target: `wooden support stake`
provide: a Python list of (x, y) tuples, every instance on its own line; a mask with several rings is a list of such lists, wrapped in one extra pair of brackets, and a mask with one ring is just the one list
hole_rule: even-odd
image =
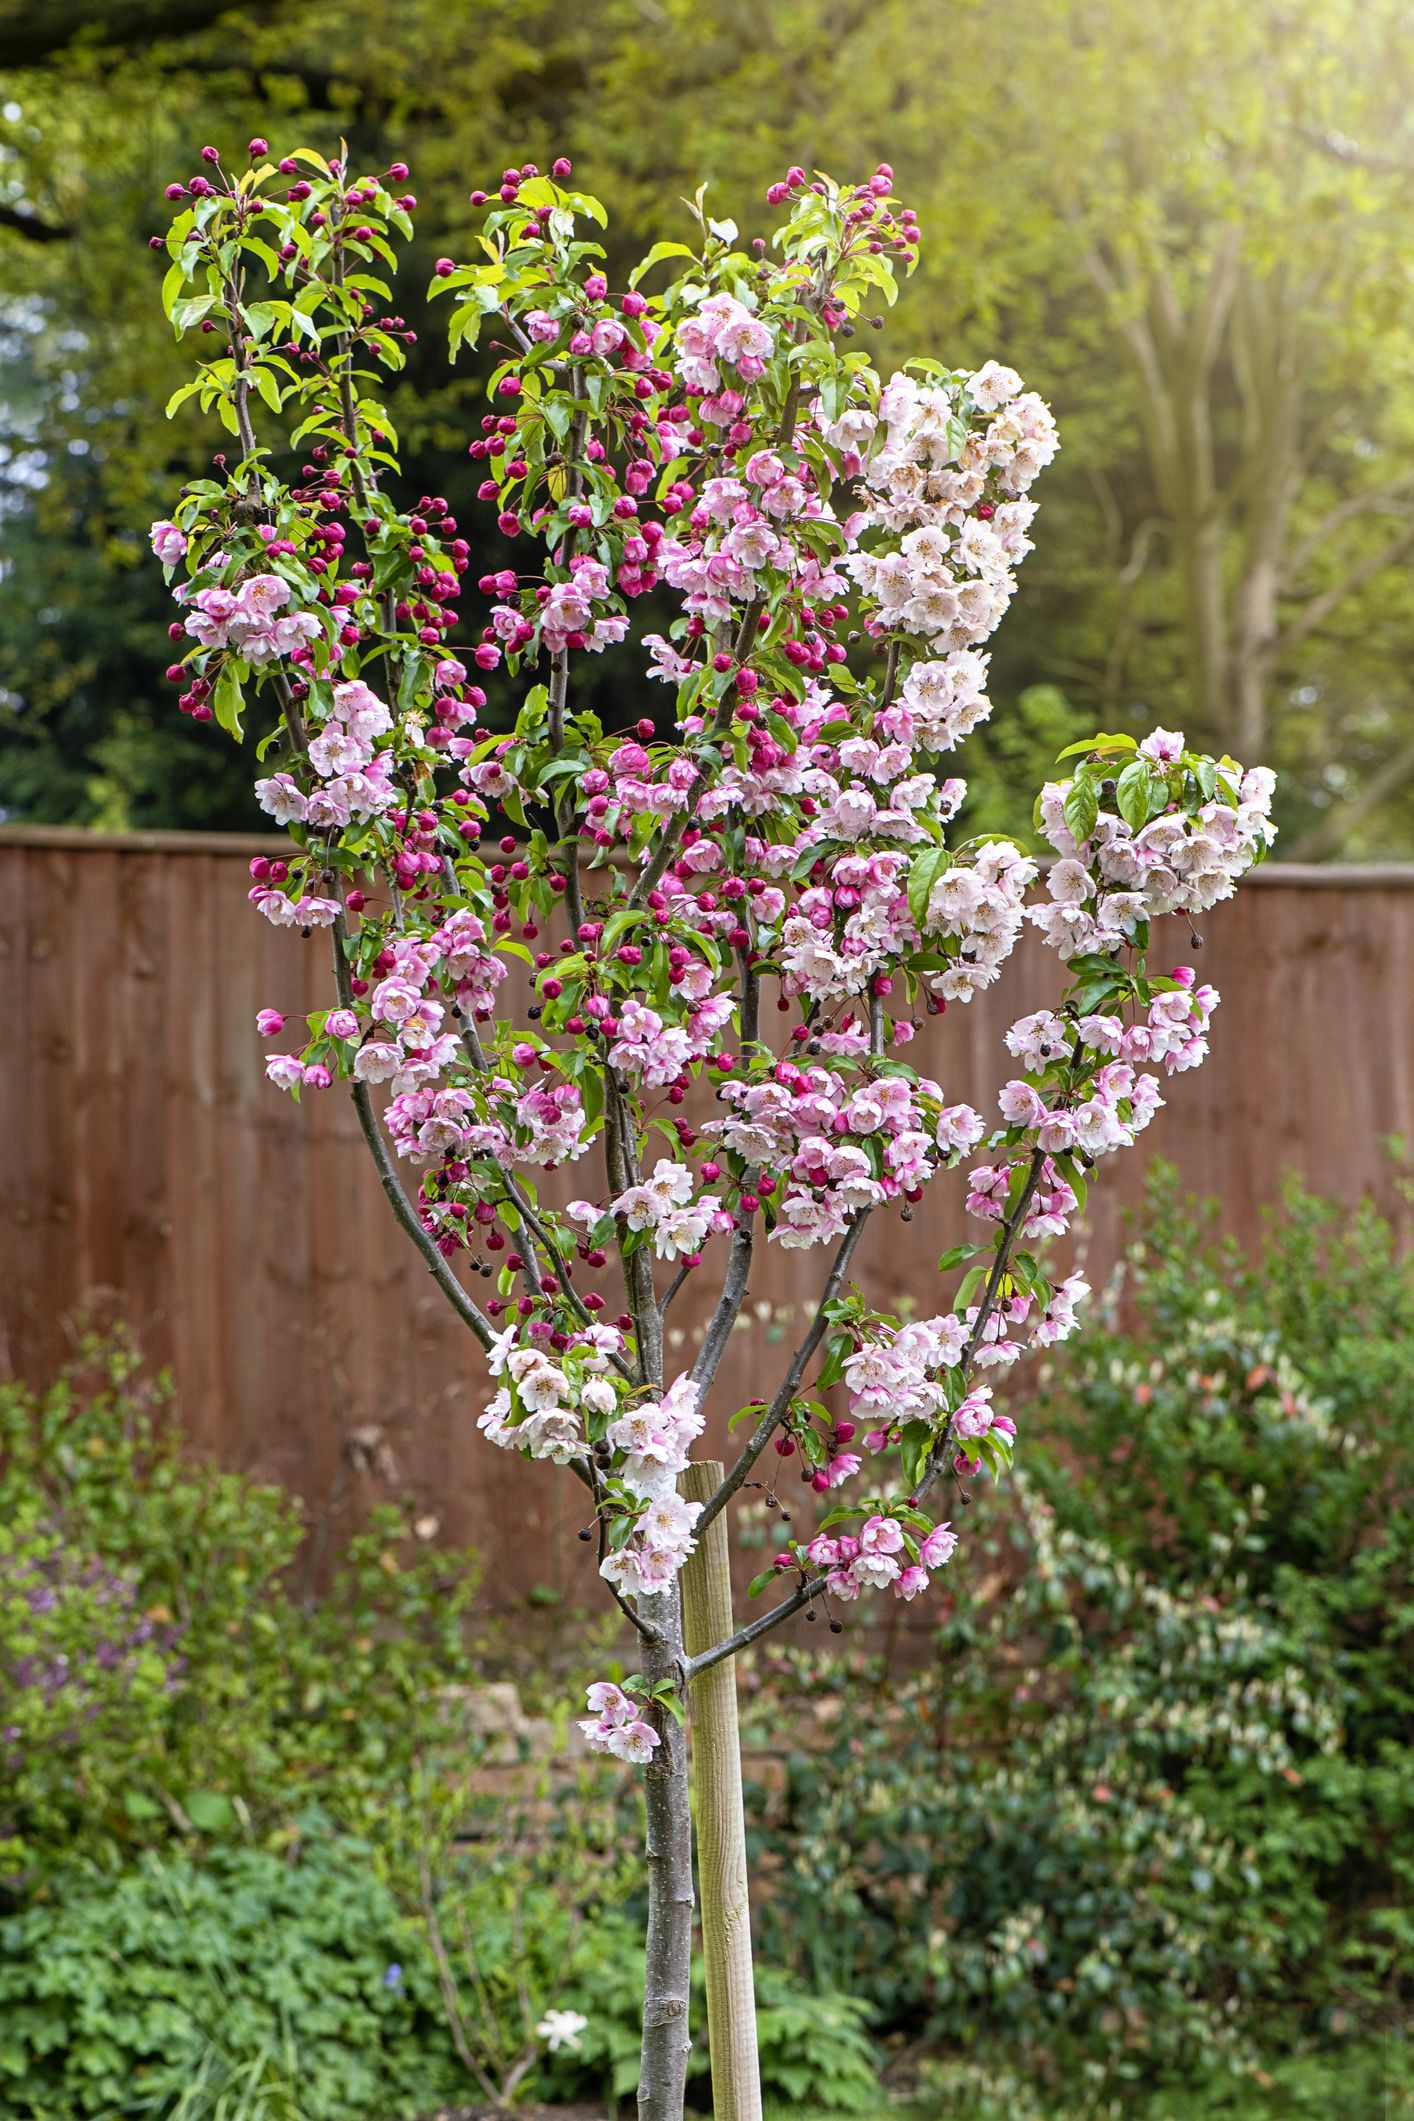
[[(747, 1860), (734, 1664), (730, 1657), (694, 1679), (690, 1690), (691, 1761), (705, 1964), (714, 2121), (762, 2121), (752, 1961)], [(691, 1657), (733, 1634), (726, 1513), (721, 1511), (708, 1526), (682, 1572), (685, 1649)], [(725, 1467), (717, 1461), (691, 1463), (680, 1478), (681, 1491), (686, 1500), (705, 1502), (721, 1483)]]

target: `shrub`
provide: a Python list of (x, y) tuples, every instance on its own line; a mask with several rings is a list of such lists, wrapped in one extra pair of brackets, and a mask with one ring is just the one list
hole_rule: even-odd
[[(352, 1839), (314, 1830), (290, 1853), (216, 1846), (200, 1857), (147, 1851), (117, 1875), (61, 1871), (27, 1911), (0, 1920), (0, 2110), (20, 2121), (86, 2121), (89, 2116), (201, 2115), (241, 2087), (258, 2121), (387, 2121), (480, 2093), (453, 2047), (425, 1929), (380, 1879), (374, 1851)], [(519, 2093), (623, 2097), (637, 2085), (641, 1926), (610, 1904), (583, 1921), (555, 1864), (531, 1859), (513, 1868), (498, 1858), (473, 1864), (453, 1888), (466, 1934), (475, 1939), (476, 2052), (493, 2078), (522, 2055), (539, 2063), (518, 2078)], [(844, 2114), (878, 2110), (877, 2064), (857, 2000), (810, 1994), (795, 1976), (763, 1968), (757, 1975), (763, 2082), (768, 2096)], [(535, 2027), (548, 2008), (571, 2009), (587, 2020), (576, 2046), (551, 2055)], [(706, 2041), (693, 2050), (693, 2081), (706, 2088)]]
[[(642, 1927), (625, 1912), (634, 1873), (623, 1854), (623, 1788), (604, 1800), (602, 1763), (579, 1781), (532, 1776), (512, 1803), (468, 1785), (480, 1749), (450, 1713), (457, 1689), (481, 1677), (466, 1618), (478, 1577), (474, 1557), (421, 1545), (397, 1508), (377, 1510), (337, 1564), (327, 1593), (302, 1601), (293, 1588), (305, 1520), (287, 1493), (185, 1456), (170, 1408), (121, 1340), (98, 1348), (46, 1392), (0, 1387), (0, 1669), (7, 1677), (0, 1835), (10, 1914), (0, 1916), (0, 2110), (29, 2121), (158, 2114), (182, 2121), (237, 2114), (255, 2121), (374, 2121), (480, 2095), (483, 2072), (499, 2086), (619, 2096), (637, 2083)], [(874, 2054), (855, 2004), (808, 1994), (797, 1977), (762, 1970), (760, 1985), (763, 2077), (773, 2096), (866, 2112), (877, 2098)], [(574, 2008), (588, 2020), (580, 2047), (549, 2055), (536, 2026), (551, 2008)], [(459, 1984), (459, 2056), (434, 1944)], [(706, 2042), (693, 2055), (698, 2081), (706, 2085)]]
[[(832, 2114), (878, 2114), (880, 2107), (879, 2058), (866, 2029), (868, 2006), (859, 1998), (815, 1991), (799, 1974), (758, 1962), (755, 1977), (761, 2079), (764, 2098)], [(562, 2053), (547, 2062), (543, 2076), (547, 2091), (555, 2097), (630, 2096), (639, 2082), (642, 1967), (642, 1924), (618, 1915), (596, 1926), (592, 1946), (564, 1991), (564, 2002), (587, 2017), (577, 2053)], [(701, 1959), (693, 1958), (692, 2018), (705, 2031), (694, 2045), (688, 2064), (689, 2100), (695, 2105), (707, 2097), (710, 2073), (705, 2024), (705, 1977)]]
[(339, 1559), (327, 1592), (301, 1601), (291, 1571), (306, 1531), (299, 1505), (286, 1492), (188, 1457), (162, 1391), (145, 1383), (132, 1352), (120, 1341), (87, 1349), (83, 1363), (44, 1392), (0, 1386), (0, 1668), (6, 1677), (4, 1794), (0, 1794), (0, 1873), (17, 1893), (75, 1853), (124, 1853), (172, 1837), (270, 1834), (314, 1799), (355, 1830), (370, 1830), (415, 1760), (451, 1742), (446, 1692), (477, 1677), (466, 1639), (466, 1612), (479, 1578), (474, 1555), (420, 1543), (400, 1507), (381, 1506)]
[(351, 1839), (314, 1834), (292, 1858), (255, 1848), (213, 1848), (200, 1860), (148, 1851), (119, 1875), (59, 1874), (51, 1896), (0, 1922), (0, 2103), (8, 2114), (65, 2121), (91, 2115), (162, 2113), (187, 2087), (236, 2075), (237, 2066), (289, 2056), (288, 2074), (305, 2121), (342, 2121), (416, 2112), (457, 2093), (465, 2082), (443, 2026), (433, 1972), (417, 1933), (375, 1874), (370, 1850)]
[(1042, 2085), (1062, 2074), (1100, 2099), (1122, 2085), (1208, 2080), (1407, 2017), (1414, 1812), (1414, 1582), (1414, 1275), (1371, 1210), (1345, 1215), (1292, 1190), (1255, 1259), (1212, 1240), (1210, 1224), (1160, 1175), (1101, 1333), (1051, 1364), (1029, 1409), (1028, 1474), (989, 1505), (995, 1567), (964, 1588), (937, 1641), (938, 1670), (921, 1675), (783, 1657), (759, 1668), (765, 1691), (787, 1690), (806, 1734), (756, 1837), (768, 1948), (821, 1982), (868, 1995), (877, 2025), (985, 2054), (997, 2043)]
[[(1063, 1537), (1096, 1541), (1159, 1592), (1205, 1601), (1221, 1624), (1282, 1639), (1291, 1668), (1305, 1673), (1328, 1739), (1291, 1759), (1269, 1755), (1232, 1727), (1230, 1773), (1189, 1777), (1194, 1804), (1243, 1843), (1262, 1888), (1256, 1908), (1282, 1991), (1296, 1974), (1312, 2029), (1323, 2030), (1407, 2007), (1414, 1923), (1407, 1914), (1414, 1878), (1414, 1272), (1389, 1225), (1368, 1205), (1345, 1212), (1290, 1185), (1254, 1259), (1212, 1237), (1213, 1214), (1181, 1199), (1171, 1172), (1155, 1173), (1147, 1222), (1126, 1263), (1126, 1281), (1105, 1330), (1049, 1379), (1040, 1415), (1055, 1443), (1038, 1472)], [(1073, 1479), (1069, 1457), (1081, 1433), (1105, 1480)]]

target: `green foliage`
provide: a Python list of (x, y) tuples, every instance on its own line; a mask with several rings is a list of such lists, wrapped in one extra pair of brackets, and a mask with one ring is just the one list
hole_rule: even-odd
[[(329, 153), (342, 133), (360, 167), (406, 155), (420, 201), (416, 253), (393, 304), (405, 310), (440, 250), (465, 254), (467, 188), (510, 163), (568, 152), (629, 246), (704, 173), (717, 211), (758, 232), (763, 188), (792, 161), (889, 159), (926, 230), (914, 303), (944, 359), (980, 362), (999, 341), (1059, 412), (1066, 447), (1048, 488), (1046, 569), (1027, 572), (993, 662), (992, 693), (1029, 753), (1054, 713), (1034, 696), (1058, 680), (1082, 727), (1166, 723), (1237, 748), (1231, 672), (1246, 658), (1282, 784), (1283, 821), (1369, 856), (1408, 848), (1411, 810), (1401, 674), (1414, 594), (1406, 572), (1409, 318), (1404, 269), (1411, 65), (1399, 0), (1306, 0), (1299, 10), (1048, 0), (1029, 9), (1024, 39), (1005, 12), (934, 0), (841, 9), (835, 0), (727, 0), (707, 11), (681, 0), (590, 0), (570, 11), (544, 0), (404, 0), (395, 20), (361, 0), (285, 0), (232, 27), (207, 4), (138, 27), (148, 10), (47, 10), (0, 118), (13, 210), (0, 231), (12, 317), (0, 350), (7, 567), (0, 577), (0, 742), (8, 808), (28, 818), (122, 824), (254, 823), (246, 779), (228, 749), (185, 724), (166, 685), (161, 582), (130, 526), (162, 514), (173, 481), (203, 469), (193, 406), (168, 431), (161, 410), (186, 370), (152, 302), (143, 244), (160, 227), (163, 184), (191, 173), (204, 140), (231, 151), (297, 123)], [(449, 379), (428, 333), (389, 403), (405, 445), (409, 492), (445, 491), (473, 546), (473, 581), (496, 547), (461, 451), (484, 402), (490, 358)], [(1009, 829), (1034, 765), (988, 735), (970, 747), (983, 829)], [(587, 681), (626, 720), (655, 704), (608, 656)], [(1277, 609), (1239, 623), (1243, 589), (1262, 601), (1274, 578)]]
[[(472, 1557), (422, 1548), (395, 1509), (380, 1510), (338, 1563), (326, 1594), (298, 1596), (305, 1523), (289, 1495), (185, 1456), (171, 1411), (121, 1341), (97, 1346), (47, 1392), (0, 1388), (0, 1671), (6, 1673), (0, 1934), (0, 2110), (23, 2121), (162, 2115), (165, 2121), (375, 2121), (497, 2091), (625, 2092), (636, 2083), (642, 1970), (640, 1883), (621, 1813), (637, 1802), (614, 1771), (586, 1771), (586, 1784), (533, 1776), (515, 1802), (467, 1786), (479, 1746), (454, 1717), (457, 1689), (479, 1677), (465, 1626), (478, 1575)], [(796, 1976), (764, 1968), (759, 1983), (763, 2070), (773, 2097), (865, 2113), (876, 2104), (876, 2063), (859, 2002), (811, 1995)], [(536, 2027), (547, 2009), (586, 2015), (581, 2051), (548, 2055)], [(708, 2069), (705, 2039), (693, 2052), (699, 2079)]]
[[(449, 2030), (428, 1930), (387, 1885), (376, 1850), (310, 1821), (290, 1851), (216, 1846), (195, 1854), (147, 1852), (119, 1872), (60, 1871), (24, 1912), (0, 1919), (0, 2109), (22, 2121), (83, 2121), (87, 2116), (164, 2116), (166, 2121), (380, 2121), (494, 2088), (553, 2096), (631, 2095), (637, 2080), (643, 1946), (641, 1924), (623, 1911), (623, 1861), (590, 1875), (554, 1842), (535, 1848), (488, 1847), (439, 1883), (439, 1931), (464, 1993), (459, 2028), (477, 2075), (468, 2075)], [(877, 2111), (878, 2067), (859, 2000), (810, 1994), (796, 1975), (761, 1967), (757, 1985), (763, 2083), (769, 2097), (840, 2114)], [(548, 2055), (536, 2026), (547, 2009), (573, 2009), (589, 2020), (575, 2048)], [(694, 2047), (692, 2074), (706, 2084), (706, 2038)], [(694, 2009), (703, 2024), (704, 1992), (700, 1961), (694, 1968)]]
[(191, 1841), (277, 1833), (311, 1800), (354, 1829), (372, 1829), (416, 1760), (462, 1742), (454, 1724), (455, 1689), (474, 1677), (464, 1620), (479, 1577), (474, 1556), (422, 1545), (397, 1507), (379, 1508), (336, 1563), (327, 1591), (299, 1596), (295, 1565), (306, 1527), (290, 1495), (183, 1455), (178, 1428), (121, 1343), (87, 1350), (84, 1362), (41, 1394), (16, 1384), (0, 1387), (0, 1664), (10, 1676), (5, 1713), (6, 1774), (0, 1794), (0, 1872), (19, 1889), (76, 1851), (118, 1855), (165, 1842), (175, 1831)]
[[(838, 2114), (875, 2114), (880, 2101), (878, 2057), (865, 2028), (869, 2007), (857, 1997), (815, 1992), (807, 1980), (757, 1959), (756, 1974), (757, 2018), (762, 2087), (765, 2098)], [(595, 1924), (593, 1947), (563, 1991), (562, 2002), (588, 2018), (577, 2054), (561, 2053), (544, 2065), (545, 2088), (552, 2097), (631, 2096), (638, 2082), (642, 1992), (642, 1935), (640, 1926), (620, 1915)], [(710, 2076), (705, 2026), (705, 1975), (700, 1957), (693, 1959), (691, 2021), (704, 2031), (694, 2044), (688, 2066), (689, 2085), (700, 2094)]]
[[(1396, 2037), (1350, 2048), (1333, 2055), (1306, 2055), (1276, 2062), (1271, 2069), (1197, 2086), (1189, 2084), (1136, 2100), (1132, 2090), (1085, 2106), (1097, 2121), (1326, 2121), (1333, 2112), (1392, 2121), (1414, 2114), (1414, 2088), (1407, 2040)], [(925, 2062), (921, 2074), (925, 2102), (900, 2112), (900, 2121), (933, 2121), (938, 2114), (966, 2114), (969, 2121), (1069, 2121), (1076, 2110), (1068, 2093), (1048, 2095), (1005, 2063)]]
[(1255, 1260), (1206, 1239), (1201, 1219), (1162, 1174), (1103, 1329), (1053, 1361), (1026, 1409), (1028, 1451), (991, 1567), (959, 1578), (932, 1672), (897, 1676), (782, 1658), (769, 1668), (760, 1714), (798, 1713), (815, 1732), (791, 1757), (783, 1795), (767, 1802), (756, 1855), (768, 1952), (872, 2001), (876, 2022), (986, 2059), (1002, 2048), (1046, 2102), (1062, 2080), (1129, 2114), (1145, 2085), (1208, 2086), (1211, 2100), (1315, 2046), (1337, 2070), (1342, 2041), (1409, 2020), (1414, 1807), (1410, 1674), (1414, 1667), (1414, 1274), (1372, 1210), (1346, 1215), (1292, 1192)]
[(417, 1932), (376, 1877), (369, 1848), (315, 1831), (288, 1857), (256, 1848), (212, 1848), (201, 1859), (149, 1852), (118, 1875), (63, 1873), (25, 1912), (0, 1920), (0, 2107), (25, 2121), (68, 2121), (91, 2115), (174, 2114), (184, 2120), (333, 2121), (416, 2112), (458, 2092), (464, 2080), (442, 2025), (435, 1976)]

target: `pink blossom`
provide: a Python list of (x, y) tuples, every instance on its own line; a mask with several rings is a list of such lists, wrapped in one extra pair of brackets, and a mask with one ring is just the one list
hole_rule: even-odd
[(866, 1520), (859, 1536), (861, 1552), (865, 1554), (891, 1555), (900, 1552), (904, 1545), (904, 1535), (901, 1527), (894, 1518), (875, 1515)]
[(185, 535), (175, 523), (165, 520), (153, 522), (149, 535), (153, 553), (164, 566), (175, 566), (187, 551), (187, 540)]
[(278, 1088), (292, 1090), (298, 1087), (305, 1077), (303, 1063), (295, 1056), (272, 1054), (265, 1059), (265, 1077)]
[(958, 1543), (957, 1537), (949, 1523), (945, 1522), (933, 1527), (920, 1544), (920, 1560), (925, 1567), (931, 1570), (945, 1565), (951, 1558)]

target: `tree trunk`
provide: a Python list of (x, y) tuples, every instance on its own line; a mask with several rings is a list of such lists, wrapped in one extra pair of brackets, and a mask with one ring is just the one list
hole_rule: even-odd
[[(638, 2104), (639, 2121), (682, 2121), (689, 2047), (689, 1993), (693, 1914), (692, 1856), (688, 1756), (685, 1731), (673, 1716), (662, 1715), (662, 1741), (644, 1770), (649, 1909), (646, 1940), (642, 2051)], [(683, 1649), (681, 1594), (676, 1584), (669, 1593), (640, 1603), (643, 1620), (660, 1631), (660, 1640), (646, 1644), (645, 1675), (651, 1685), (667, 1677), (679, 1684)]]
[(1214, 515), (1178, 523), (1177, 538), (1185, 580), (1189, 634), (1191, 707), (1204, 735), (1225, 733), (1229, 723), (1227, 688), (1227, 633), (1223, 569), (1223, 523)]

